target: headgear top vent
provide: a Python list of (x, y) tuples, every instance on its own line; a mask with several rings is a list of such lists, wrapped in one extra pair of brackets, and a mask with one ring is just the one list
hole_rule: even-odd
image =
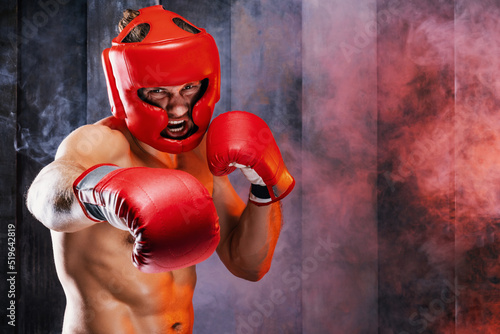
[[(215, 105), (220, 98), (220, 67), (218, 50), (213, 37), (203, 29), (196, 27), (175, 13), (166, 10), (160, 5), (140, 9), (140, 14), (132, 20), (112, 42), (112, 47), (104, 50), (102, 57), (112, 112), (118, 118), (124, 119), (130, 132), (138, 139), (158, 150), (174, 154), (189, 151), (199, 145), (209, 125)], [(168, 126), (168, 116), (166, 111), (143, 101), (138, 94), (139, 89), (149, 87), (175, 86), (206, 79), (208, 83), (205, 92), (192, 108), (192, 117), (196, 131), (186, 138), (178, 140), (164, 137), (160, 134)], [(128, 43), (122, 42), (130, 31), (141, 24), (147, 24), (150, 28), (145, 38), (139, 42)], [(187, 31), (179, 27), (179, 20), (187, 22), (198, 30)]]

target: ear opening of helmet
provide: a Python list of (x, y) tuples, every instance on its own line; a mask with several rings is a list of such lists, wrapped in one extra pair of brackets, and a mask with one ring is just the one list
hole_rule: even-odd
[(148, 34), (150, 30), (150, 25), (147, 23), (141, 23), (136, 26), (132, 29), (130, 31), (122, 40), (121, 43), (134, 43), (143, 41)]
[(200, 30), (190, 24), (178, 17), (176, 17), (171, 20), (177, 25), (177, 26), (185, 31), (193, 34), (197, 34), (201, 32)]

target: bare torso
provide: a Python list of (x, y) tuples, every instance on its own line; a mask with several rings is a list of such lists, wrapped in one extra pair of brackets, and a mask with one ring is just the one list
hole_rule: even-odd
[[(63, 329), (63, 333), (192, 333), (193, 313), (192, 298), (196, 282), (196, 272), (194, 267), (158, 274), (145, 274), (136, 269), (132, 264), (131, 255), (134, 240), (128, 232), (119, 230), (106, 223), (99, 223), (74, 233), (52, 232), (53, 246), (57, 272), (66, 294), (67, 302)], [(184, 170), (195, 176), (212, 193), (214, 179), (207, 168), (203, 143), (195, 150), (173, 157), (166, 154), (153, 156), (135, 142), (124, 127), (114, 119), (107, 119), (100, 123), (123, 133), (122, 139), (129, 145), (129, 149), (115, 161), (110, 161), (122, 167), (144, 166), (158, 168), (172, 168)], [(104, 137), (103, 144), (110, 145)]]

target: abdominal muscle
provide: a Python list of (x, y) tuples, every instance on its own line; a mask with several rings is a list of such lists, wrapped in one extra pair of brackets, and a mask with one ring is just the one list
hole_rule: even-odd
[(128, 232), (119, 230), (106, 223), (98, 223), (88, 228), (74, 233), (52, 232), (53, 245), (57, 272), (66, 295), (67, 302), (64, 318), (63, 333), (125, 333), (191, 333), (193, 324), (193, 311), (192, 300), (196, 279), (195, 266), (170, 272), (155, 274), (142, 273), (133, 266), (131, 259), (133, 242)]

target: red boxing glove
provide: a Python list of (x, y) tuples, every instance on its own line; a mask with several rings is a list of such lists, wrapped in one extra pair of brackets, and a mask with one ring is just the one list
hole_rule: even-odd
[(89, 169), (76, 179), (73, 186), (75, 194), (87, 217), (98, 222), (107, 221), (116, 228), (129, 231), (135, 238), (132, 259), (135, 266), (143, 272), (150, 273), (165, 272), (190, 266), (205, 260), (214, 252), (220, 239), (218, 217), (211, 197), (206, 189), (198, 180), (188, 173), (176, 170), (142, 167), (122, 168), (112, 165), (97, 165)]
[(220, 115), (213, 120), (208, 130), (207, 137), (207, 157), (209, 168), (214, 175), (221, 176), (229, 174), (239, 167), (252, 184), (249, 200), (257, 205), (266, 205), (282, 199), (293, 189), (295, 182), (285, 165), (278, 147), (268, 126), (262, 119), (255, 115), (244, 111), (232, 111)]

